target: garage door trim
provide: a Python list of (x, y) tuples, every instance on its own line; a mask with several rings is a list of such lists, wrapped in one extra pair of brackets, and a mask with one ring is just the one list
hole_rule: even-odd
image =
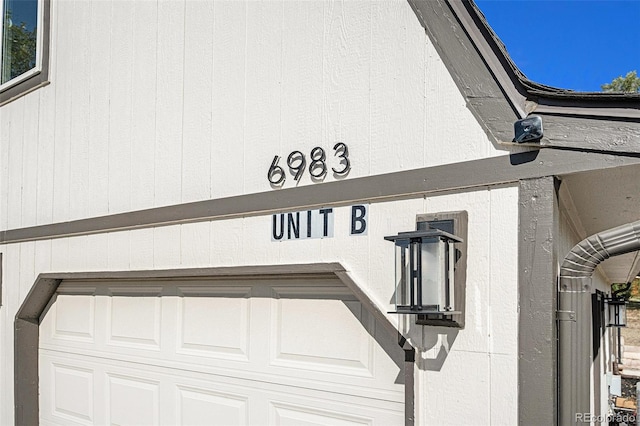
[(47, 273), (39, 275), (16, 315), (14, 341), (14, 376), (15, 420), (16, 424), (39, 425), (39, 387), (38, 370), (39, 325), (61, 281), (111, 280), (148, 280), (190, 278), (222, 279), (231, 277), (235, 280), (252, 279), (257, 277), (270, 279), (300, 277), (334, 277), (339, 279), (365, 307), (389, 332), (398, 337), (398, 341), (405, 353), (405, 425), (414, 425), (414, 350), (400, 334), (396, 327), (376, 304), (356, 283), (345, 268), (339, 263), (316, 263), (308, 264), (249, 266), (136, 271), (75, 272), (69, 273)]

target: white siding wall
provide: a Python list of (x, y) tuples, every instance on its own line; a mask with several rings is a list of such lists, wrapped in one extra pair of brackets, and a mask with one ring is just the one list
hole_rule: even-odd
[(449, 195), (427, 200), (427, 210), (432, 211), (445, 211), (463, 208), (469, 211), (467, 282), (466, 297), (466, 325), (464, 330), (458, 332), (444, 328), (422, 327), (414, 343), (423, 349), (416, 397), (417, 411), (423, 425), (455, 425), (472, 424), (513, 425), (518, 423), (518, 372), (517, 368), (518, 324), (518, 209), (518, 192), (516, 187), (464, 194)]
[[(234, 1), (58, 1), (52, 2), (51, 84), (0, 108), (0, 229), (5, 230), (172, 204), (272, 190), (265, 177), (274, 155), (285, 157), (294, 149), (307, 153), (315, 146), (324, 147), (329, 157), (337, 141), (348, 143), (352, 170), (346, 179), (506, 154), (495, 149), (470, 112), (407, 1), (246, 2)], [(469, 256), (467, 290), (467, 327), (447, 344), (430, 329), (414, 342), (425, 348), (418, 363), (416, 398), (419, 424), (475, 423), (516, 424), (517, 415), (517, 188), (512, 187), (371, 205), (369, 236), (347, 237), (346, 208), (336, 208), (335, 239), (274, 243), (269, 240), (270, 216), (172, 226), (0, 246), (4, 259), (3, 307), (0, 311), (0, 425), (13, 423), (13, 317), (39, 272), (111, 270), (339, 261), (383, 308), (391, 297), (393, 248), (382, 236), (414, 228), (415, 214), (451, 210), (469, 210)], [(298, 185), (315, 185), (306, 173)], [(291, 175), (283, 187), (294, 187)]]
[[(467, 108), (465, 102), (406, 1), (247, 2), (231, 1), (107, 1), (93, 2), (60, 0), (52, 3), (51, 84), (2, 107), (2, 192), (0, 198), (0, 228), (5, 229), (76, 219), (176, 203), (271, 190), (265, 175), (274, 155), (286, 156), (295, 149), (307, 154), (315, 145), (325, 148), (330, 158), (336, 141), (347, 142), (353, 167), (350, 178), (499, 155)], [(312, 184), (306, 172), (299, 185)], [(295, 184), (290, 176), (284, 188)]]
[(415, 214), (427, 212), (467, 210), (469, 214), (466, 327), (459, 331), (430, 327), (413, 327), (407, 334), (418, 348), (416, 396), (418, 425), (468, 424), (517, 424), (517, 277), (518, 191), (516, 186), (419, 199), (373, 204), (369, 206), (369, 227), (367, 236), (349, 236), (349, 207), (335, 208), (334, 238), (278, 242), (271, 242), (271, 216), (265, 216), (162, 227), (151, 230), (139, 230), (8, 245), (4, 247), (6, 275), (2, 328), (2, 402), (0, 424), (10, 424), (12, 417), (13, 370), (12, 366), (13, 316), (19, 303), (23, 299), (39, 272), (182, 268), (212, 266), (257, 265), (324, 262), (339, 262), (347, 268), (355, 281), (385, 310), (390, 309), (393, 277), (393, 244), (383, 240), (384, 236), (415, 227)]

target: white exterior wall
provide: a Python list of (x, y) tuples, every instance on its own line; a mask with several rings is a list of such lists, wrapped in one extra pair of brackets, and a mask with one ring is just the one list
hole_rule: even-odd
[(406, 333), (417, 348), (416, 381), (416, 425), (495, 424), (511, 425), (517, 423), (517, 247), (518, 221), (517, 209), (518, 191), (515, 186), (421, 199), (371, 204), (369, 208), (369, 228), (366, 236), (349, 236), (349, 207), (335, 207), (334, 238), (271, 242), (271, 215), (67, 238), (7, 245), (2, 248), (5, 255), (5, 287), (2, 330), (2, 414), (0, 424), (12, 424), (13, 366), (13, 316), (18, 305), (28, 292), (38, 273), (143, 269), (154, 269), (326, 262), (340, 262), (350, 273), (355, 282), (362, 287), (383, 310), (391, 310), (390, 300), (394, 289), (393, 246), (382, 237), (415, 227), (415, 217), (418, 213), (457, 210), (467, 210), (469, 214), (466, 323), (465, 330), (456, 330), (438, 327), (415, 327)]
[(466, 328), (458, 332), (449, 328), (420, 327), (416, 330), (423, 336), (417, 336), (414, 342), (422, 351), (418, 374), (416, 400), (418, 417), (424, 425), (455, 425), (474, 424), (513, 425), (518, 423), (518, 271), (517, 267), (518, 257), (518, 188), (505, 188), (466, 194), (449, 195), (427, 200), (427, 210), (432, 211), (446, 211), (461, 208), (469, 210), (467, 283), (466, 292)]
[[(274, 155), (282, 155), (281, 165), (292, 150), (308, 153), (315, 146), (323, 147), (331, 158), (333, 145), (340, 140), (349, 146), (352, 178), (499, 155), (469, 110), (407, 1), (286, 2), (186, 1), (90, 2), (52, 1), (51, 84), (1, 107), (2, 196), (0, 200), (0, 228), (10, 229), (153, 207), (272, 190), (265, 176)], [(312, 184), (306, 172), (299, 185)], [(284, 188), (295, 186), (290, 175)], [(335, 180), (330, 172), (325, 181)]]
[[(308, 154), (313, 147), (322, 146), (330, 157), (337, 141), (348, 144), (352, 169), (346, 179), (500, 155), (466, 107), (465, 102), (406, 1), (247, 2), (225, 1), (78, 1), (52, 0), (50, 84), (0, 108), (0, 229), (5, 230), (200, 200), (271, 191), (265, 175), (274, 155), (285, 157), (296, 149)], [(271, 216), (264, 216), (2, 245), (4, 260), (3, 301), (0, 320), (0, 425), (13, 423), (13, 319), (39, 272), (158, 269), (339, 261), (385, 310), (393, 290), (393, 246), (382, 237), (415, 228), (415, 214), (466, 209), (469, 213), (466, 329), (456, 332), (432, 327), (406, 331), (421, 351), (416, 376), (417, 424), (515, 424), (517, 420), (517, 187), (505, 187), (370, 205), (368, 236), (348, 237), (347, 207), (336, 208), (335, 238), (274, 243), (270, 239)], [(298, 185), (315, 185), (306, 173)], [(295, 186), (290, 175), (283, 188)], [(336, 180), (329, 172), (325, 182)]]

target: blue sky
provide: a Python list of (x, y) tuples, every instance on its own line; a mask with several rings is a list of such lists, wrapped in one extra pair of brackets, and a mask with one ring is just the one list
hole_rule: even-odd
[(11, 0), (4, 4), (11, 12), (11, 17), (14, 25), (19, 25), (23, 22), (26, 24), (28, 29), (31, 30), (34, 28), (37, 15), (37, 0)]
[(513, 61), (530, 80), (555, 87), (584, 91), (601, 91), (600, 86), (627, 72), (635, 70), (640, 74), (640, 0), (475, 0), (490, 25), (506, 46)]

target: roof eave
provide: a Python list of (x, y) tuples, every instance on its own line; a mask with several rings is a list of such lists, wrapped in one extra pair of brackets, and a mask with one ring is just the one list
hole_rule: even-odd
[(640, 153), (640, 94), (602, 93), (592, 93), (578, 92), (546, 86), (527, 79), (510, 58), (504, 45), (490, 27), (482, 13), (472, 0), (408, 0), (415, 13), (454, 79), (473, 114), (484, 127), (493, 142), (503, 145), (513, 145), (513, 122), (532, 114), (543, 116), (545, 136), (536, 146), (556, 146), (592, 150)]

